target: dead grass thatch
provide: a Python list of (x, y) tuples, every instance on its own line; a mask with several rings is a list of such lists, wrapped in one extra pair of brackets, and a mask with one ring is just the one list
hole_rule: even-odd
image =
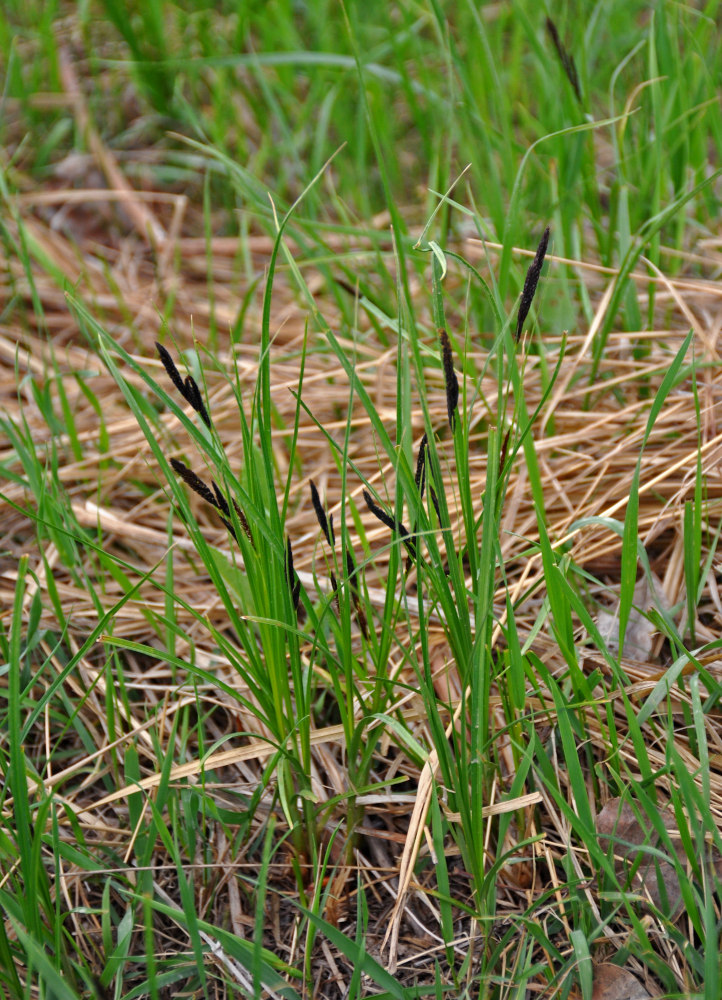
[[(239, 345), (230, 348), (225, 332), (235, 321), (249, 275), (263, 276), (272, 246), (264, 234), (249, 238), (242, 271), (235, 238), (211, 241), (212, 279), (198, 211), (183, 195), (131, 192), (97, 148), (97, 158), (111, 187), (30, 190), (16, 198), (11, 233), (18, 238), (20, 223), (40, 265), (30, 273), (10, 254), (0, 280), (0, 395), (5, 412), (25, 433), (43, 464), (54, 449), (58, 480), (69, 507), (67, 526), (99, 527), (106, 553), (118, 555), (140, 575), (160, 561), (169, 546), (168, 499), (149, 447), (114, 382), (82, 339), (61, 291), (62, 279), (81, 294), (106, 328), (148, 369), (163, 375), (153, 344), (163, 334), (162, 312), (173, 298), (172, 336), (177, 346), (204, 345), (218, 329), (217, 362), (204, 370), (209, 404), (232, 464), (241, 457), (238, 411), (228, 375), (236, 365), (245, 399), (251, 398), (255, 382), (261, 291), (252, 296)], [(633, 275), (643, 308), (651, 281), (656, 284), (657, 329), (634, 335), (613, 332), (591, 385), (591, 350), (609, 306), (615, 273), (583, 262), (550, 258), (553, 267), (571, 266), (585, 283), (597, 311), (588, 329), (569, 332), (559, 378), (535, 426), (552, 542), (570, 541), (572, 559), (603, 582), (589, 597), (609, 609), (619, 577), (620, 538), (602, 526), (574, 529), (575, 523), (590, 516), (622, 519), (653, 396), (690, 326), (698, 368), (701, 441), (689, 379), (673, 390), (641, 457), (639, 531), (668, 606), (685, 605), (682, 511), (691, 498), (700, 443), (706, 496), (705, 528), (713, 538), (720, 525), (722, 436), (717, 419), (722, 383), (718, 345), (722, 318), (722, 288), (709, 278), (641, 273)], [(67, 745), (64, 771), (44, 771), (43, 784), (72, 806), (88, 839), (110, 843), (125, 860), (132, 856), (133, 832), (127, 823), (126, 786), (115, 761), (127, 741), (136, 740), (147, 789), (159, 780), (154, 738), (166, 746), (174, 713), (195, 697), (166, 665), (128, 653), (125, 681), (134, 689), (123, 722), (126, 735), (111, 742), (106, 717), (108, 674), (102, 650), (92, 650), (67, 682), (97, 751)], [(356, 860), (376, 907), (371, 930), (382, 938), (394, 900), (404, 901), (405, 931), (395, 942), (396, 961), (420, 967), (436, 955), (434, 903), (412, 879), (413, 861), (422, 845), (433, 760), (400, 815), (382, 802), (367, 802), (363, 844)], [(3, 625), (10, 617), (19, 555), (28, 552), (35, 578), (26, 595), (26, 617), (36, 588), (43, 594), (40, 628), (58, 631), (47, 587), (50, 575), (67, 617), (66, 648), (78, 650), (97, 621), (99, 608), (112, 609), (124, 595), (124, 584), (105, 573), (92, 551), (81, 552), (82, 566), (68, 567), (50, 535), (38, 551), (35, 525), (17, 509), (35, 507), (24, 484), (9, 476), (3, 484), (0, 589)], [(311, 414), (340, 442), (351, 419), (350, 459), (381, 495), (395, 473), (380, 453), (360, 405), (348, 416), (348, 379), (321, 344), (308, 353), (302, 394)], [(308, 481), (314, 480), (331, 513), (340, 505), (341, 479), (314, 422), (302, 412), (298, 446), (303, 472), (293, 480), (288, 530), (301, 579), (328, 587)], [(508, 487), (501, 544), (513, 597), (540, 583), (516, 620), (522, 639), (531, 632), (543, 591), (541, 560), (528, 553), (538, 531), (524, 463), (518, 460)], [(518, 839), (542, 833), (532, 858), (502, 871), (497, 891), (501, 908), (510, 914), (549, 886), (550, 859), (568, 842), (564, 819), (543, 794), (514, 804), (528, 828), (514, 827)], [(286, 426), (292, 426), (306, 316), (280, 272), (273, 299), (273, 400), (280, 418), (273, 446), (280, 470), (289, 467)], [(234, 730), (259, 736), (216, 754), (211, 762), (234, 788), (255, 788), (268, 750), (254, 716), (209, 686), (200, 695), (209, 714), (208, 741)], [(216, 832), (214, 881), (198, 890), (199, 910), (222, 923), (227, 906), (233, 930), (245, 935), (250, 920), (230, 873), (250, 860), (229, 855), (229, 845)], [(395, 351), (382, 347), (369, 327), (356, 345), (357, 370), (383, 419), (392, 424), (396, 416)], [(208, 579), (198, 576), (183, 525), (173, 524), (175, 589), (221, 630), (224, 610)], [(157, 647), (160, 641), (148, 611), (163, 611), (163, 596), (149, 581), (114, 615), (113, 634)], [(328, 726), (314, 736), (314, 787), (322, 801), (345, 792), (340, 727)], [(485, 478), (487, 415), (497, 414), (496, 383), (490, 376), (479, 383), (471, 450), (471, 493), (479, 501)], [(179, 607), (176, 614), (187, 639), (175, 649), (181, 657), (193, 646), (195, 658), (232, 686), (239, 682), (217, 655), (199, 621)], [(453, 471), (443, 370), (431, 361), (426, 374), (453, 510)], [(666, 650), (654, 637), (645, 661), (625, 661), (632, 702), (645, 698), (665, 670)], [(718, 564), (713, 560), (695, 626), (699, 643), (719, 637), (722, 625)], [(457, 705), (462, 691), (438, 620), (429, 638), (441, 699)], [(716, 714), (704, 716), (710, 752), (711, 803), (717, 825), (722, 827), (722, 746)], [(70, 903), (88, 905), (98, 890), (91, 876), (65, 868), (59, 887)], [(292, 962), (298, 949), (287, 914), (269, 914), (269, 943)], [(175, 418), (165, 413), (160, 421), (167, 455), (194, 459)], [(364, 510), (361, 482), (349, 477), (349, 490), (364, 518), (369, 543), (382, 549), (389, 533)], [(529, 412), (542, 396), (544, 373), (538, 354), (527, 354), (525, 384)], [(60, 386), (75, 425), (76, 439), (48, 425), (42, 393), (61, 412)], [(339, 316), (322, 278), (304, 271), (318, 309), (333, 327)], [(192, 498), (208, 539), (224, 549), (228, 532), (200, 498)], [(422, 738), (426, 736), (423, 704), (401, 691), (398, 704)], [(542, 631), (533, 646), (552, 673), (565, 669), (559, 652)], [(383, 601), (385, 557), (380, 553), (369, 578), (372, 600)], [(39, 719), (33, 739), (49, 752), (57, 735), (49, 715)], [(343, 920), (354, 883), (342, 871), (334, 920)], [(42, 689), (62, 667), (60, 652), (41, 642), (52, 669), (37, 680)], [(542, 333), (551, 371), (562, 344), (561, 331)], [(202, 765), (194, 758), (173, 768), (173, 780), (196, 778)], [(685, 733), (680, 728), (677, 745), (692, 774), (700, 773)], [(345, 961), (325, 946), (324, 959), (343, 983), (347, 977)], [(0, 457), (7, 472), (22, 475), (21, 462), (5, 442)], [(172, 898), (176, 890), (159, 851), (158, 885)], [(477, 262), (496, 249), (469, 242), (459, 250)], [(417, 448), (424, 429), (421, 409), (413, 409), (410, 432)], [(419, 773), (398, 759), (381, 764), (419, 782)], [(666, 753), (650, 731), (649, 757), (663, 768)], [(691, 263), (699, 273), (720, 263), (703, 251)], [(75, 909), (78, 937), (98, 930)], [(74, 376), (85, 371), (100, 413)], [(109, 795), (101, 779), (109, 770), (117, 776), (117, 791)], [(591, 649), (585, 665), (606, 670), (605, 662)], [(632, 746), (621, 751), (633, 775), (637, 766)], [(706, 669), (721, 677), (722, 662), (711, 657)], [(399, 878), (398, 857), (405, 846), (407, 865)], [(276, 883), (289, 888), (289, 874), (280, 871)], [(480, 370), (485, 359), (479, 350), (472, 359)], [(504, 613), (504, 592), (499, 590), (498, 614)], [(404, 671), (400, 657), (389, 673)], [(590, 713), (589, 732), (599, 724)]]

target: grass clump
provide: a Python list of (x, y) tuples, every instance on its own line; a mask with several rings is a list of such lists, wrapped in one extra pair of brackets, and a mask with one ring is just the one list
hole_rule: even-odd
[(180, 11), (162, 3), (131, 13), (105, 3), (105, 21), (79, 9), (71, 27), (18, 8), (0, 29), (8, 69), (5, 88), (0, 365), (3, 408), (0, 657), (0, 976), (8, 996), (396, 996), (592, 996), (616, 981), (653, 995), (718, 995), (720, 838), (717, 404), (718, 358), (705, 318), (716, 308), (714, 237), (719, 195), (708, 144), (718, 144), (711, 53), (716, 5), (697, 11), (662, 3), (647, 18), (620, 2), (587, 25), (522, 4), (506, 9), (371, 6), (344, 19), (318, 9)]

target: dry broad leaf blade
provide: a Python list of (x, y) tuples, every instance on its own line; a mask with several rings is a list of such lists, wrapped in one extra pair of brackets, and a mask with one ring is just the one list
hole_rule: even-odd
[[(604, 846), (613, 845), (615, 861), (615, 870), (623, 885), (627, 883), (629, 873), (633, 870), (630, 889), (649, 898), (656, 908), (666, 912), (672, 920), (678, 915), (681, 905), (681, 893), (678, 875), (673, 864), (651, 853), (649, 848), (659, 848), (659, 837), (644, 830), (630, 804), (618, 797), (608, 801), (597, 817), (597, 833)], [(675, 817), (669, 808), (660, 811), (660, 816), (671, 837), (679, 836)]]
[[(663, 591), (661, 581), (653, 575), (652, 588), (645, 574), (636, 584), (633, 597), (633, 604), (625, 630), (624, 645), (624, 652), (627, 657), (641, 661), (649, 661), (657, 628), (645, 614), (653, 607), (657, 606), (669, 611), (669, 606)], [(597, 621), (598, 629), (610, 652), (615, 655), (619, 654), (619, 617), (617, 608), (614, 612), (604, 611), (599, 613)]]
[(651, 995), (635, 976), (625, 969), (610, 963), (601, 963), (595, 966), (593, 984), (592, 1000), (648, 1000)]

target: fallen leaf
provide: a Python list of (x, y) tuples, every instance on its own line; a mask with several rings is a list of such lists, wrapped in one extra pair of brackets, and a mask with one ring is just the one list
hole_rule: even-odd
[(594, 969), (592, 1000), (647, 1000), (651, 996), (635, 975), (625, 969), (610, 963), (599, 963)]
[[(661, 581), (653, 574), (652, 579), (653, 587), (650, 587), (645, 574), (636, 584), (633, 597), (633, 604), (625, 630), (624, 645), (624, 653), (629, 658), (646, 662), (650, 656), (657, 628), (645, 615), (654, 606), (669, 611), (669, 604), (664, 593)], [(619, 654), (619, 618), (618, 609), (614, 612), (602, 611), (598, 614), (597, 621), (598, 631), (605, 642), (609, 651), (614, 655)]]
[[(643, 828), (629, 802), (620, 798), (615, 798), (608, 801), (598, 815), (596, 825), (600, 841), (608, 841), (614, 845), (615, 869), (622, 885), (627, 884), (629, 870), (637, 863), (630, 887), (633, 891), (650, 899), (654, 905), (673, 919), (677, 916), (681, 905), (681, 894), (678, 876), (671, 862), (652, 856), (649, 852), (649, 847), (658, 847), (660, 839), (656, 833)], [(670, 808), (665, 808), (659, 813), (662, 821), (672, 840), (679, 838), (676, 820)]]

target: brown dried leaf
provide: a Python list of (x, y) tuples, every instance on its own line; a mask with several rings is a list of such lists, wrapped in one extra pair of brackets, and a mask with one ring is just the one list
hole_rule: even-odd
[[(649, 660), (657, 627), (645, 615), (654, 605), (669, 611), (669, 604), (664, 593), (661, 581), (653, 574), (653, 588), (650, 588), (646, 575), (636, 583), (633, 599), (633, 605), (625, 631), (624, 652), (627, 657), (642, 661)], [(610, 652), (616, 655), (619, 651), (619, 622), (618, 608), (613, 612), (603, 611), (599, 613), (597, 621), (598, 629)]]
[(647, 1000), (651, 996), (645, 988), (636, 977), (625, 969), (610, 963), (599, 963), (594, 970), (594, 976), (592, 1000)]
[[(652, 856), (647, 849), (659, 846), (659, 836), (644, 830), (629, 803), (617, 797), (608, 801), (597, 817), (597, 831), (601, 841), (614, 843), (615, 870), (622, 883), (626, 882), (628, 870), (634, 865), (638, 865), (631, 881), (631, 889), (650, 899), (657, 908), (667, 910), (671, 919), (677, 917), (681, 903), (681, 894), (678, 877), (674, 867), (670, 862)], [(670, 809), (665, 808), (659, 814), (672, 839), (679, 838), (676, 820)]]
[(348, 866), (342, 866), (331, 878), (326, 901), (325, 918), (336, 928), (347, 919), (349, 910), (349, 897), (348, 886), (352, 871)]

